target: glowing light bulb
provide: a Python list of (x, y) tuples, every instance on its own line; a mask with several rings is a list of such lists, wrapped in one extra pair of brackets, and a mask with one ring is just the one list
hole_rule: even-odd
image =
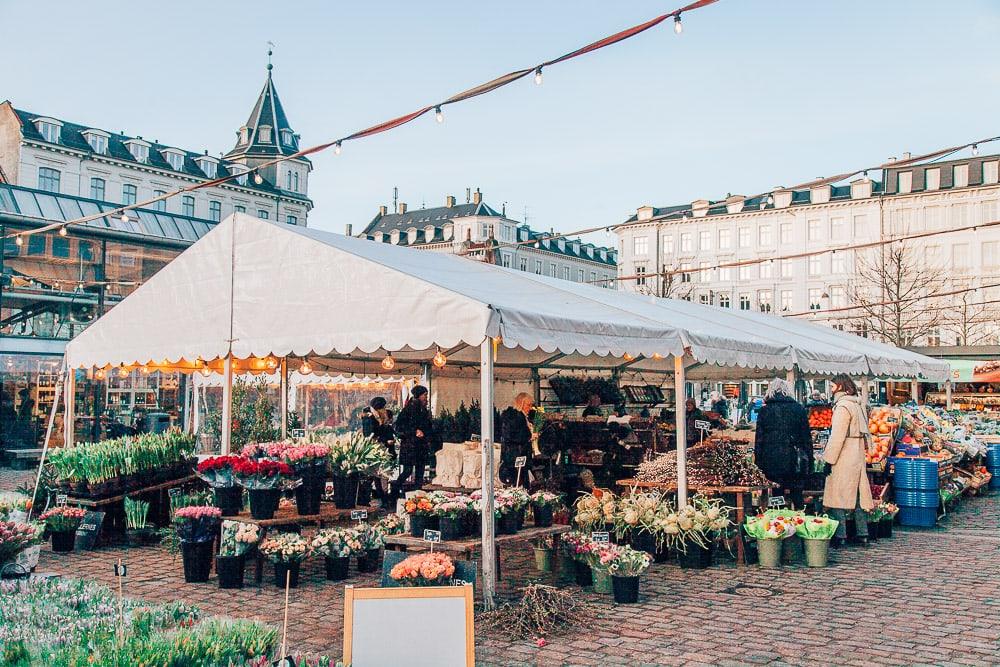
[(388, 370), (392, 370), (395, 366), (395, 361), (391, 355), (392, 354), (387, 354), (385, 358), (382, 360), (381, 365), (383, 369)]
[(140, 370), (141, 374), (146, 375), (147, 375), (151, 372), (149, 367), (145, 365), (140, 368)]
[(627, 362), (630, 362), (634, 360), (634, 356), (626, 352), (623, 356), (623, 360)]
[(335, 143), (334, 148), (334, 154), (336, 155), (340, 155), (342, 150), (342, 146), (340, 141), (339, 141)]
[(68, 232), (66, 227), (64, 226), (63, 226), (59, 228), (58, 234), (63, 237), (67, 236)]
[(973, 157), (978, 156), (979, 152), (978, 146), (977, 144), (973, 144), (971, 148), (971, 153)]
[(129, 369), (127, 368), (123, 365), (121, 365), (117, 371), (119, 377), (124, 378), (128, 377), (129, 373)]
[(445, 366), (447, 362), (447, 357), (438, 349), (432, 360), (433, 365), (438, 368), (441, 368)]
[(121, 222), (124, 223), (128, 223), (129, 221), (129, 217), (127, 213), (123, 212), (120, 218)]
[(542, 68), (538, 67), (535, 71), (534, 77), (534, 81), (536, 85), (542, 85), (543, 81), (543, 77)]
[(683, 26), (680, 14), (677, 14), (674, 18), (674, 30), (675, 34), (680, 35), (683, 31)]
[(657, 353), (653, 353), (652, 358), (655, 360), (659, 360), (663, 358), (661, 354)]
[(439, 105), (435, 109), (435, 115), (437, 123), (443, 123), (444, 119), (443, 111)]
[(273, 369), (277, 367), (278, 363), (277, 359), (272, 356), (268, 356), (266, 360), (266, 368)]
[(24, 242), (23, 238), (21, 234), (17, 234), (15, 238), (15, 244), (18, 246), (23, 246)]
[(255, 172), (254, 176), (254, 180), (255, 184), (260, 185), (263, 183), (263, 177), (257, 172)]
[(302, 374), (310, 374), (314, 371), (311, 366), (307, 360), (303, 360), (302, 364), (300, 365), (299, 372)]
[(200, 372), (204, 377), (207, 377), (211, 375), (211, 370), (207, 365), (201, 369)]
[(104, 380), (106, 376), (105, 371), (102, 369), (97, 369), (94, 373), (94, 378), (97, 380)]

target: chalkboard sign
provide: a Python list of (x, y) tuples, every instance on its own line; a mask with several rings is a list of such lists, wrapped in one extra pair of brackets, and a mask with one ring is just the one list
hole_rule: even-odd
[(402, 665), (426, 667), (474, 667), (474, 642), (473, 591), (470, 585), (457, 586), (374, 588), (345, 587), (343, 662), (354, 667), (379, 667), (385, 665)]
[(105, 515), (105, 513), (100, 511), (87, 511), (76, 532), (75, 541), (75, 548), (78, 550), (90, 550), (94, 549), (100, 532)]
[(768, 507), (772, 508), (776, 508), (785, 507), (786, 503), (784, 496), (773, 496), (769, 498)]
[(441, 540), (441, 531), (437, 530), (425, 529), (423, 535), (423, 540), (426, 542), (435, 543), (439, 543)]
[(711, 429), (711, 424), (709, 421), (699, 420), (694, 420), (694, 425), (695, 429), (700, 430), (706, 431)]

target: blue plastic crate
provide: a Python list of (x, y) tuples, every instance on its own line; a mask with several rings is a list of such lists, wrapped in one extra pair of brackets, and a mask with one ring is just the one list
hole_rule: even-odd
[(939, 494), (937, 490), (908, 490), (895, 488), (895, 503), (900, 506), (920, 508), (932, 508), (936, 509), (939, 505)]
[(895, 487), (910, 490), (937, 490), (939, 481), (937, 462), (926, 459), (897, 458), (892, 459), (893, 465), (893, 482)]
[(937, 509), (924, 507), (900, 507), (899, 518), (899, 524), (905, 526), (928, 527), (932, 527), (936, 525), (937, 515)]

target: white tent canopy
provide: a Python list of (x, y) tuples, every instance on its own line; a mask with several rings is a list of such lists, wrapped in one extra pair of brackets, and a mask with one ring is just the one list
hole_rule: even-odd
[[(401, 383), (407, 380), (401, 377), (387, 377), (379, 376), (367, 377), (336, 375), (330, 375), (318, 373), (303, 374), (296, 371), (289, 374), (288, 381), (289, 386), (293, 389), (302, 386), (320, 387), (327, 386), (342, 386), (361, 385), (375, 383)], [(194, 388), (222, 388), (225, 383), (225, 375), (218, 373), (211, 373), (207, 375), (197, 373), (192, 375)], [(249, 382), (259, 381), (261, 377), (267, 385), (280, 386), (280, 373), (274, 372), (257, 374), (249, 373), (240, 374), (240, 377)]]
[[(390, 351), (401, 364), (397, 372), (404, 372), (407, 362), (419, 363), (439, 348), (448, 353), (449, 366), (479, 365), (478, 345), (487, 337), (501, 337), (503, 345), (497, 356), (497, 368), (555, 367), (671, 372), (674, 365), (666, 357), (685, 355), (693, 379), (704, 366), (742, 367), (728, 376), (758, 375), (796, 367), (805, 374), (945, 378), (948, 364), (807, 322), (610, 290), (470, 261), (446, 254), (423, 252), (266, 221), (235, 213), (187, 250), (66, 346), (67, 363), (71, 367), (152, 364), (166, 366), (222, 358), (325, 356), (324, 370), (366, 374)], [(705, 378), (719, 373), (704, 367)]]

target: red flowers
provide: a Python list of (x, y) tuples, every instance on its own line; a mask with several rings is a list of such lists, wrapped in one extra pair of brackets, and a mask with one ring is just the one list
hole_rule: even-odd
[(242, 477), (252, 477), (271, 478), (279, 476), (291, 476), (293, 473), (291, 468), (285, 463), (267, 460), (256, 461), (234, 457), (229, 457), (234, 459), (232, 465), (234, 473)]
[(213, 472), (235, 467), (236, 462), (243, 460), (241, 457), (228, 455), (229, 456), (219, 456), (207, 458), (199, 463), (196, 470), (200, 473)]

